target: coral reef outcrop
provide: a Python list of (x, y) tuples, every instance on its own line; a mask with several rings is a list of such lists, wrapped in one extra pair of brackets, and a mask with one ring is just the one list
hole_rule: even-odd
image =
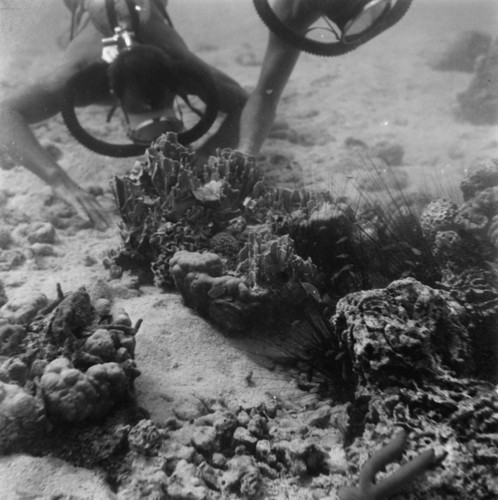
[[(285, 285), (304, 284), (308, 292), (316, 296), (327, 295), (332, 302), (346, 293), (376, 286), (384, 286), (405, 272), (435, 274), (422, 239), (418, 222), (405, 201), (393, 198), (386, 207), (371, 203), (358, 209), (346, 199), (332, 196), (331, 192), (303, 191), (268, 187), (256, 166), (253, 158), (231, 150), (221, 150), (202, 167), (196, 167), (191, 153), (177, 142), (174, 134), (166, 134), (149, 148), (143, 160), (137, 162), (129, 174), (115, 180), (115, 193), (123, 219), (123, 246), (114, 257), (116, 263), (125, 268), (148, 267), (154, 274), (156, 284), (165, 287), (176, 285), (187, 303), (223, 326), (222, 317), (233, 317), (227, 322), (229, 330), (251, 325), (242, 309), (252, 312), (260, 308), (263, 296), (267, 305), (273, 302), (274, 317), (279, 308), (280, 289)], [(202, 261), (200, 254), (216, 253), (223, 268), (222, 275), (202, 270), (185, 272), (186, 252), (194, 253), (189, 259)]]
[(423, 380), (449, 369), (461, 375), (472, 372), (472, 364), (469, 334), (460, 320), (461, 309), (446, 292), (433, 289), (416, 281), (412, 277), (392, 282), (386, 289), (379, 289), (349, 294), (338, 302), (336, 312), (332, 320), (335, 325), (336, 333), (348, 347), (353, 370), (360, 384), (368, 383), (382, 387), (400, 386)]
[[(498, 216), (498, 164), (496, 160), (489, 160), (478, 163), (461, 184), (465, 202), (460, 206), (447, 200), (435, 200), (428, 205), (421, 216), (421, 224), (424, 235), (432, 247), (432, 251), (441, 269), (440, 286), (451, 294), (466, 310), (469, 316), (467, 321), (474, 330), (495, 330), (493, 324), (496, 320), (498, 312), (498, 277), (496, 263), (498, 252), (496, 228)], [(490, 351), (494, 350), (492, 346), (496, 346), (496, 340), (490, 339), (488, 345)]]
[(110, 414), (121, 402), (133, 402), (133, 381), (139, 374), (134, 359), (135, 335), (137, 328), (132, 326), (128, 316), (123, 311), (116, 311), (113, 316), (107, 308), (95, 307), (86, 289), (80, 289), (65, 296), (61, 292), (57, 299), (44, 309), (39, 311), (34, 319), (24, 324), (7, 323), (1, 326), (2, 345), (0, 371), (2, 390), (0, 405), (0, 419), (3, 423), (0, 432), (0, 450), (3, 454), (11, 449), (21, 449), (35, 432), (39, 437), (50, 429), (45, 423), (66, 422), (98, 421)]
[[(300, 387), (342, 403), (341, 440), (350, 466), (341, 465), (343, 479), (337, 482), (331, 453), (310, 436), (304, 443), (295, 432), (281, 438), (285, 430), (272, 428), (270, 414), (260, 409), (234, 411), (219, 407), (198, 418), (188, 443), (179, 448), (169, 440), (185, 425), (176, 426), (162, 436), (147, 424), (144, 431), (152, 446), (132, 445), (135, 455), (146, 456), (151, 480), (123, 478), (123, 485), (136, 497), (146, 486), (176, 498), (263, 497), (268, 479), (290, 475), (300, 477), (330, 476), (329, 495), (346, 482), (353, 484), (376, 443), (388, 443), (396, 426), (410, 431), (398, 476), (387, 460), (386, 476), (367, 463), (358, 489), (342, 490), (345, 498), (378, 498), (392, 494), (409, 478), (412, 498), (436, 498), (459, 493), (469, 498), (493, 498), (497, 488), (490, 479), (497, 462), (491, 451), (495, 446), (497, 398), (495, 390), (498, 335), (496, 328), (498, 309), (496, 255), (498, 173), (496, 160), (481, 163), (462, 183), (464, 202), (392, 193), (383, 200), (362, 199), (360, 204), (328, 192), (319, 193), (267, 187), (252, 158), (231, 150), (222, 150), (202, 167), (195, 167), (192, 156), (169, 134), (156, 142), (128, 176), (116, 180), (116, 195), (123, 218), (123, 249), (115, 257), (116, 261), (150, 266), (160, 286), (174, 284), (187, 304), (228, 331), (244, 332), (262, 321), (280, 334), (283, 352), (294, 355), (304, 376), (297, 381)], [(112, 363), (112, 344), (105, 332), (88, 341), (86, 356), (97, 356), (105, 363)], [(332, 433), (330, 414), (313, 420)], [(430, 469), (443, 457), (451, 474)], [(374, 489), (373, 480), (377, 472), (379, 489)], [(401, 446), (394, 446), (399, 459)], [(427, 472), (421, 479), (416, 472)]]
[[(210, 248), (210, 240), (218, 234), (226, 230), (241, 212), (246, 198), (264, 191), (263, 180), (255, 165), (255, 159), (230, 150), (221, 150), (218, 157), (213, 157), (202, 167), (194, 166), (194, 155), (177, 142), (176, 134), (170, 133), (159, 139), (147, 151), (143, 160), (137, 161), (131, 172), (123, 178), (115, 177), (115, 194), (124, 223), (122, 228), (125, 248), (117, 258), (118, 263), (135, 259), (140, 263), (145, 258), (149, 265), (153, 262), (152, 266), (158, 285), (172, 286), (169, 270), (169, 260), (177, 250), (197, 251)], [(218, 236), (213, 244), (222, 238)]]
[[(350, 294), (339, 301), (336, 313), (332, 319), (337, 334), (346, 341), (351, 360), (351, 370), (356, 379), (356, 388), (351, 399), (349, 428), (351, 443), (347, 448), (347, 456), (357, 472), (362, 468), (372, 441), (389, 439), (394, 427), (401, 426), (411, 432), (410, 446), (405, 453), (408, 460), (421, 460), (428, 465), (433, 464), (432, 457), (424, 454), (430, 445), (438, 455), (445, 456), (444, 467), (445, 473), (428, 471), (425, 480), (416, 480), (409, 489), (413, 498), (437, 498), (454, 495), (460, 495), (469, 498), (493, 498), (497, 487), (489, 479), (496, 460), (489, 459), (491, 451), (495, 446), (496, 412), (498, 396), (493, 385), (475, 376), (480, 372), (473, 369), (474, 340), (466, 322), (467, 310), (446, 291), (433, 289), (409, 278), (391, 283), (387, 288)], [(368, 463), (361, 469), (359, 490), (344, 490), (343, 498), (376, 498), (375, 490), (365, 476), (370, 476)], [(386, 472), (396, 474), (391, 466)], [(387, 476), (386, 483), (394, 487)]]

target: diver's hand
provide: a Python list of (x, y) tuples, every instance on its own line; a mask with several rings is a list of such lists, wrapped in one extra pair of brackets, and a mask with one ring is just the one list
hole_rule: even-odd
[(112, 224), (109, 216), (95, 198), (89, 193), (85, 191), (80, 187), (71, 179), (67, 175), (52, 184), (52, 188), (54, 195), (70, 204), (76, 211), (78, 215), (98, 230), (105, 230)]

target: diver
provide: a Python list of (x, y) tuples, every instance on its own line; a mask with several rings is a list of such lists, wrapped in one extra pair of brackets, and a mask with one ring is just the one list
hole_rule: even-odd
[[(248, 96), (246, 91), (228, 76), (203, 61), (189, 50), (185, 42), (174, 28), (166, 9), (167, 0), (63, 0), (71, 12), (71, 38), (60, 63), (39, 81), (15, 92), (0, 104), (0, 152), (26, 168), (50, 185), (55, 195), (72, 205), (79, 216), (98, 229), (103, 229), (109, 225), (109, 217), (93, 196), (79, 187), (39, 143), (29, 126), (50, 118), (60, 112), (71, 133), (85, 146), (101, 154), (120, 157), (140, 155), (161, 134), (168, 131), (178, 132), (180, 142), (188, 144), (202, 137), (210, 128), (219, 111), (225, 114), (223, 124), (200, 146), (205, 155), (219, 147), (236, 147), (241, 113)], [(123, 144), (108, 143), (94, 136), (81, 125), (74, 108), (102, 103), (113, 105), (109, 116), (117, 109), (121, 110), (127, 130), (127, 142)], [(182, 97), (199, 118), (198, 122), (186, 131), (174, 105), (176, 96)], [(188, 98), (193, 95), (205, 103), (204, 111), (191, 105)]]
[[(257, 154), (271, 129), (281, 95), (302, 51), (319, 56), (329, 57), (343, 55), (359, 47), (398, 22), (410, 7), (412, 0), (253, 0), (257, 13), (270, 31), (265, 54), (257, 85), (251, 93), (242, 113), (238, 149), (247, 154)], [(306, 36), (314, 23), (321, 18), (324, 19), (329, 32), (333, 35), (331, 42), (323, 41)]]

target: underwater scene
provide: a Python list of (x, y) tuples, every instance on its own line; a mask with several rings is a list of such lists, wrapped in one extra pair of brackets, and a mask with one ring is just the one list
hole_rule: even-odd
[(0, 0), (0, 495), (1, 499), (312, 500), (498, 500), (498, 1), (485, 0)]

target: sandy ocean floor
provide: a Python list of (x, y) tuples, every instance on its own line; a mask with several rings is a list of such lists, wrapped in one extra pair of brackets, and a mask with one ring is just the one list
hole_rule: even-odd
[[(428, 65), (464, 30), (478, 30), (494, 36), (498, 22), (498, 5), (495, 0), (416, 0), (404, 21), (352, 54), (331, 60), (303, 54), (288, 84), (278, 110), (278, 118), (295, 131), (291, 138), (269, 138), (261, 153), (274, 158), (284, 154), (287, 161), (278, 161), (267, 173), (272, 182), (288, 185), (341, 188), (356, 179), (355, 163), (362, 166), (362, 159), (352, 157), (344, 142), (351, 137), (372, 146), (385, 141), (399, 145), (404, 152), (403, 165), (396, 167), (409, 189), (441, 190), (443, 195), (458, 196), (458, 184), (467, 169), (480, 159), (498, 158), (498, 126), (474, 126), (457, 117), (457, 94), (467, 89), (473, 74), (435, 71)], [(139, 404), (147, 408), (155, 421), (164, 421), (183, 405), (193, 404), (198, 396), (220, 396), (243, 405), (254, 405), (282, 389), (288, 383), (257, 364), (231, 341), (182, 305), (179, 295), (147, 287), (138, 291), (127, 288), (124, 280), (109, 281), (117, 299), (133, 319), (145, 318), (137, 339), (137, 363), (142, 373), (137, 382)], [(101, 263), (109, 250), (120, 245), (118, 218), (109, 185), (112, 175), (124, 174), (133, 164), (133, 159), (118, 160), (98, 156), (88, 151), (71, 138), (59, 116), (34, 128), (41, 141), (61, 154), (59, 162), (82, 187), (99, 192), (98, 201), (113, 214), (114, 226), (104, 232), (80, 228), (68, 218), (67, 227), (57, 229), (52, 256), (36, 255), (24, 236), (33, 224), (64, 216), (67, 207), (53, 199), (49, 188), (20, 166), (0, 171), (0, 225), (13, 231), (14, 249), (27, 258), (18, 265), (1, 265), (0, 274), (9, 301), (21, 300), (40, 292), (54, 299), (58, 282), (65, 292), (84, 286), (91, 288), (97, 279), (109, 280), (109, 273)], [(202, 58), (229, 74), (249, 90), (256, 82), (266, 42), (266, 31), (248, 0), (171, 0), (169, 11), (176, 26), (191, 48)], [(59, 0), (0, 0), (0, 97), (47, 70), (61, 54), (56, 39), (69, 24), (69, 17)], [(246, 378), (252, 371), (254, 384), (248, 386)], [(6, 470), (0, 467), (0, 492), (2, 480)]]

